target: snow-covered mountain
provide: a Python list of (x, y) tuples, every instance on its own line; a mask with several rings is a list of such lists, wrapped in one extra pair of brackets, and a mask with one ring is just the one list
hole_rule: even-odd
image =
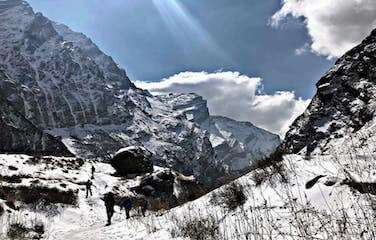
[(2, 13), (0, 17), (0, 42), (1, 46), (0, 63), (1, 68), (13, 79), (21, 85), (22, 89), (16, 89), (12, 102), (21, 106), (23, 114), (38, 126), (46, 128), (68, 127), (88, 123), (101, 124), (121, 122), (128, 117), (127, 104), (123, 96), (128, 89), (133, 86), (127, 77), (125, 71), (118, 68), (111, 58), (105, 55), (87, 38), (82, 35), (67, 32), (67, 28), (56, 24), (49, 20), (39, 13), (35, 14), (31, 8), (25, 1), (12, 1), (2, 1), (0, 7)]
[(257, 127), (249, 122), (241, 122), (226, 117), (218, 116), (210, 116), (206, 100), (194, 93), (188, 94), (171, 94), (158, 96), (162, 101), (167, 103), (173, 107), (173, 109), (185, 115), (188, 120), (199, 125), (200, 128), (208, 133), (210, 142), (214, 149), (216, 158), (219, 160), (221, 165), (225, 166), (231, 172), (235, 174), (247, 170), (252, 162), (263, 159), (273, 153), (280, 143), (279, 136)]
[[(250, 125), (239, 136), (240, 129), (248, 124), (211, 117), (205, 113), (202, 117), (210, 119), (210, 124), (201, 124), (200, 120), (192, 121), (189, 114), (184, 114), (175, 107), (186, 104), (182, 96), (171, 95), (169, 99), (151, 96), (147, 91), (136, 88), (127, 77), (126, 72), (117, 65), (110, 57), (105, 54), (85, 35), (70, 30), (67, 26), (53, 22), (39, 13), (35, 13), (26, 1), (18, 0), (5, 0), (0, 2), (0, 68), (13, 82), (9, 84), (0, 83), (0, 91), (13, 107), (36, 126), (52, 135), (60, 137), (62, 141), (75, 155), (84, 159), (92, 159), (107, 160), (119, 149), (126, 146), (137, 145), (143, 146), (153, 153), (153, 161), (155, 165), (172, 168), (187, 175), (195, 175), (200, 180), (210, 185), (220, 177), (246, 169), (252, 161), (268, 156), (279, 142), (278, 137)], [(202, 101), (202, 108), (207, 110), (206, 102)], [(230, 171), (226, 170), (224, 164), (230, 167)]]
[(285, 149), (289, 152), (296, 153), (305, 148), (309, 152), (316, 150), (320, 152), (326, 152), (330, 150), (331, 143), (355, 133), (365, 127), (374, 119), (376, 108), (376, 84), (375, 80), (376, 60), (376, 31), (373, 31), (361, 44), (349, 51), (343, 56), (337, 60), (335, 64), (317, 83), (317, 92), (312, 101), (306, 110), (292, 125), (285, 138), (284, 145)]

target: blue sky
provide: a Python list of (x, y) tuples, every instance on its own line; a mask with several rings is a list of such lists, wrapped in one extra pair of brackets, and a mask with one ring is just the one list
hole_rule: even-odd
[(308, 51), (300, 55), (295, 55), (295, 50), (302, 47), (311, 41), (302, 18), (290, 19), (278, 28), (274, 28), (268, 25), (271, 16), (281, 8), (281, 1), (275, 0), (181, 0), (178, 6), (169, 3), (177, 1), (155, 0), (28, 0), (35, 11), (39, 11), (53, 20), (64, 23), (76, 31), (82, 32), (89, 36), (99, 47), (114, 58), (125, 69), (132, 80), (157, 81), (177, 73), (187, 71), (202, 71), (213, 72), (218, 70), (227, 71), (237, 71), (245, 75), (263, 78), (264, 92), (271, 93), (278, 91), (295, 91), (296, 95), (305, 99), (311, 97), (314, 93), (314, 84), (325, 71), (332, 65), (333, 61), (321, 56), (316, 55)]

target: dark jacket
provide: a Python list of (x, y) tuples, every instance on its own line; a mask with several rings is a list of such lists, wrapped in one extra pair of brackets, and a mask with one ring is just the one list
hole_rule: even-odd
[(132, 209), (132, 200), (129, 198), (127, 197), (123, 199), (121, 203), (120, 207), (125, 209), (128, 210)]
[(91, 188), (92, 184), (93, 183), (89, 180), (88, 180), (85, 185), (86, 185), (87, 188)]
[(106, 193), (102, 199), (105, 203), (105, 206), (108, 207), (113, 208), (115, 204), (114, 194), (110, 192), (111, 193)]

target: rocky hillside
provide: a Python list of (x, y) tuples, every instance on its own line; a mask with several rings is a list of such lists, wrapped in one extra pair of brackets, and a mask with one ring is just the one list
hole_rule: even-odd
[(138, 89), (131, 83), (126, 74), (110, 57), (106, 55), (85, 35), (70, 30), (67, 26), (53, 22), (39, 13), (34, 13), (32, 9), (25, 1), (17, 0), (0, 1), (0, 69), (13, 80), (12, 84), (0, 83), (0, 90), (6, 99), (19, 113), (36, 126), (55, 136), (60, 137), (69, 150), (79, 157), (86, 159), (108, 160), (119, 148), (132, 145), (143, 146), (153, 153), (153, 162), (157, 165), (171, 168), (188, 175), (195, 175), (201, 180), (209, 183), (226, 174), (226, 170), (222, 165), (230, 153), (234, 156), (239, 155), (239, 160), (234, 157), (234, 163), (226, 163), (237, 170), (242, 170), (252, 160), (268, 155), (278, 140), (275, 136), (270, 138), (270, 143), (264, 153), (264, 148), (256, 146), (254, 150), (248, 145), (264, 140), (251, 132), (247, 136), (248, 147), (240, 147), (239, 139), (235, 137), (226, 137), (226, 143), (219, 148), (213, 145), (212, 137), (200, 123), (191, 120), (189, 114), (182, 114), (167, 100), (151, 96), (148, 92)]
[[(58, 139), (44, 132), (38, 128), (29, 121), (12, 106), (8, 100), (4, 98), (3, 94), (0, 90), (0, 136), (1, 134), (0, 143), (0, 152), (15, 153), (43, 154), (59, 156), (72, 156), (64, 144)], [(0, 70), (0, 85), (5, 85), (7, 84), (12, 85), (13, 82)]]
[(87, 123), (100, 124), (119, 123), (128, 117), (127, 101), (123, 96), (125, 91), (133, 86), (127, 77), (125, 71), (118, 68), (111, 58), (105, 55), (88, 39), (82, 35), (73, 33), (64, 26), (55, 24), (39, 13), (35, 14), (29, 5), (23, 1), (1, 1), (0, 6), (2, 13), (0, 17), (0, 67), (13, 79), (21, 85), (21, 89), (14, 89), (12, 102), (17, 105), (25, 116), (37, 125), (44, 128), (68, 127)]
[(335, 66), (328, 71), (317, 83), (317, 92), (312, 101), (306, 110), (292, 125), (285, 138), (284, 145), (287, 152), (296, 153), (305, 148), (308, 153), (317, 150), (323, 152), (330, 150), (329, 143), (348, 135), (357, 132), (369, 123), (375, 117), (376, 102), (376, 30), (361, 43), (336, 61)]

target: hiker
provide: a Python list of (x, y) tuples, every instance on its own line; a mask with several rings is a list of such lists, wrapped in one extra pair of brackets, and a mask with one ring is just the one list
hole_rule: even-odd
[(132, 208), (132, 200), (128, 197), (127, 197), (123, 198), (123, 199), (120, 206), (122, 208), (120, 209), (125, 209), (126, 214), (126, 218), (129, 219), (130, 217), (130, 211)]
[(93, 164), (91, 168), (91, 172), (92, 174), (91, 179), (94, 179), (95, 168)]
[(87, 199), (90, 193), (90, 196), (92, 196), (92, 190), (91, 186), (92, 188), (92, 184), (91, 180), (88, 180), (85, 185), (86, 185), (86, 197)]
[(147, 211), (148, 204), (147, 200), (145, 198), (141, 198), (139, 201), (139, 206), (141, 210), (142, 216), (145, 217), (146, 209)]
[(114, 213), (114, 209), (115, 201), (114, 194), (111, 192), (107, 193), (106, 193), (103, 198), (100, 198), (104, 201), (106, 209), (107, 217), (107, 222), (106, 226), (107, 226), (111, 225), (111, 219)]

